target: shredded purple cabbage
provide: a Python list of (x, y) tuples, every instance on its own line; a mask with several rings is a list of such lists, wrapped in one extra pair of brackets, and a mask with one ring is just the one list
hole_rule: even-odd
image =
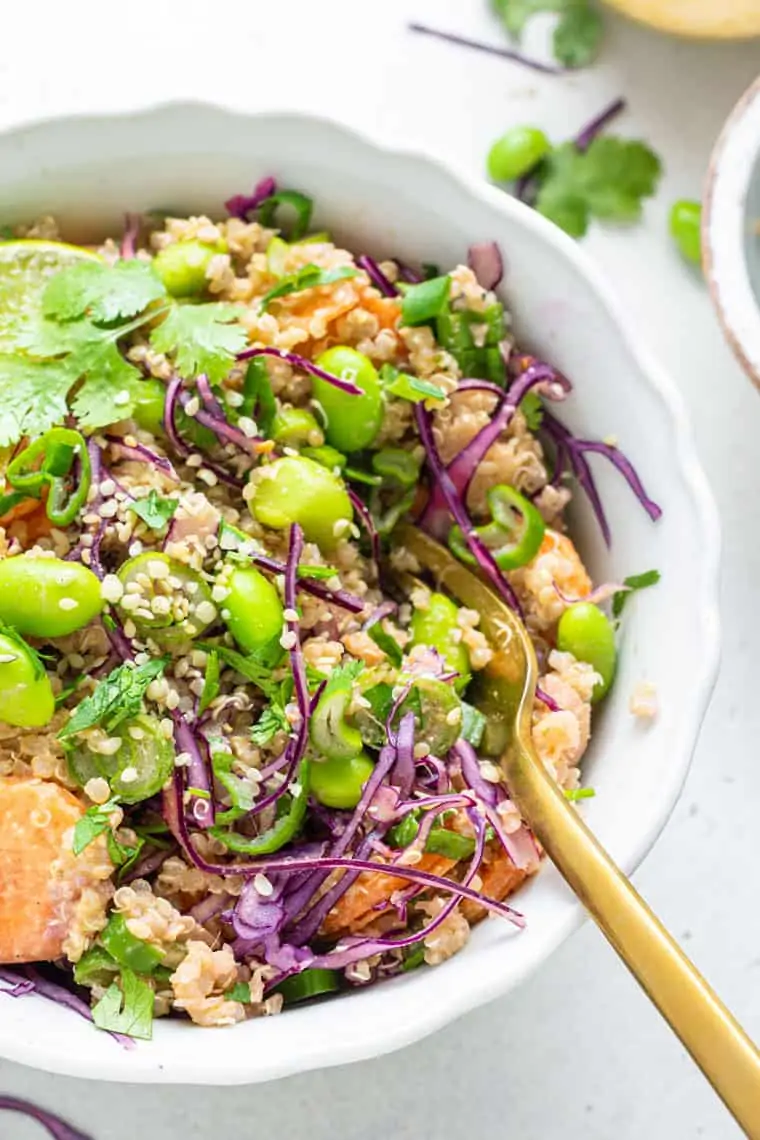
[[(308, 593), (323, 600), (333, 603), (353, 613), (361, 613), (364, 608), (365, 604), (359, 597), (341, 589), (334, 590), (324, 582), (307, 576), (298, 576), (298, 587)], [(248, 555), (253, 563), (260, 568), (276, 574), (285, 574), (285, 564), (278, 560), (266, 555), (253, 552)]]
[[(20, 967), (22, 974), (6, 969), (0, 969), (0, 980), (13, 987), (12, 990), (0, 989), (0, 996), (22, 997), (36, 994), (74, 1012), (89, 1022), (93, 1021), (91, 1010), (87, 1003), (61, 984), (52, 981), (30, 964)], [(125, 1048), (130, 1049), (134, 1047), (133, 1039), (119, 1033), (108, 1030), (110, 1036)]]
[(463, 46), (489, 54), (510, 60), (533, 70), (546, 74), (558, 75), (563, 73), (565, 69), (533, 59), (514, 49), (500, 47), (479, 41), (457, 34), (435, 29), (412, 21), (408, 26), (411, 31), (434, 37), (459, 46)]
[(293, 367), (310, 375), (324, 380), (343, 391), (352, 395), (364, 395), (363, 390), (353, 383), (342, 379), (326, 371), (300, 355), (281, 349), (267, 347), (246, 349), (238, 355), (237, 359), (241, 361), (255, 358), (261, 356), (266, 356), (282, 360)]
[(401, 280), (408, 284), (417, 284), (421, 283), (423, 279), (422, 274), (412, 268), (407, 264), (397, 258), (393, 258), (398, 269), (399, 276)]
[(275, 179), (271, 176), (266, 176), (256, 185), (250, 195), (237, 194), (225, 201), (224, 205), (229, 215), (248, 222), (248, 215), (258, 209), (264, 201), (276, 193), (277, 187)]
[(11, 1096), (0, 1094), (0, 1110), (16, 1112), (29, 1117), (44, 1127), (54, 1140), (92, 1140), (91, 1136), (75, 1128), (48, 1110), (41, 1108), (26, 1100)]
[(125, 226), (120, 249), (120, 256), (122, 260), (134, 259), (136, 251), (136, 243), (140, 227), (140, 216), (136, 214), (128, 213), (125, 216)]
[(372, 556), (379, 573), (381, 551), (380, 544), (380, 537), (376, 528), (374, 520), (369, 510), (359, 496), (351, 487), (347, 485), (347, 492), (352, 505), (355, 511), (360, 518), (370, 540)]
[(424, 447), (436, 490), (442, 492), (449, 512), (461, 530), (469, 548), (479, 567), (498, 593), (516, 613), (521, 614), (521, 609), (515, 593), (496, 563), (491, 553), (478, 537), (465, 506), (456, 487), (440, 457), (433, 437), (431, 413), (419, 402), (414, 409), (420, 438)]
[(498, 244), (493, 241), (480, 243), (473, 243), (468, 250), (468, 263), (481, 287), (487, 290), (493, 290), (499, 285), (503, 277), (504, 270), (503, 259)]
[[(168, 458), (159, 455), (153, 450), (138, 442), (128, 445), (119, 436), (107, 435), (106, 439), (110, 446), (117, 451), (120, 458), (147, 463), (159, 470), (175, 481), (179, 482), (179, 476)], [(93, 485), (95, 480), (93, 475)]]
[(185, 443), (179, 433), (176, 422), (177, 406), (183, 384), (183, 379), (175, 374), (168, 383), (165, 398), (163, 424), (164, 430), (175, 452), (182, 457), (190, 455), (190, 449)]
[(209, 767), (201, 751), (200, 738), (195, 735), (179, 709), (172, 709), (170, 713), (174, 727), (174, 736), (177, 752), (187, 757), (188, 786), (207, 794), (203, 796), (190, 796), (190, 811), (197, 826), (206, 829), (214, 824), (215, 812)]
[(398, 291), (382, 271), (376, 261), (368, 255), (362, 254), (355, 259), (358, 266), (366, 272), (373, 284), (381, 293), (384, 297), (394, 297), (398, 295)]

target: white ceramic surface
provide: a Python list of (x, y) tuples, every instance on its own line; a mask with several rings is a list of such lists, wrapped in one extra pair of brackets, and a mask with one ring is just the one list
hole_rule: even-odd
[(706, 193), (703, 223), (703, 243), (706, 272), (712, 296), (727, 338), (740, 363), (754, 382), (760, 386), (760, 79), (741, 98), (728, 119), (716, 144), (711, 160)]
[[(604, 550), (584, 505), (577, 510), (582, 549), (597, 579), (612, 578), (657, 566), (664, 576), (659, 587), (631, 601), (624, 628), (619, 680), (597, 723), (585, 770), (598, 795), (587, 808), (588, 821), (622, 866), (631, 871), (655, 840), (678, 795), (715, 676), (718, 655), (717, 576), (719, 538), (715, 509), (694, 453), (682, 403), (669, 381), (631, 338), (607, 283), (575, 243), (529, 210), (496, 191), (410, 153), (383, 150), (364, 138), (328, 122), (297, 116), (243, 116), (208, 106), (176, 105), (133, 115), (70, 119), (29, 127), (0, 137), (0, 215), (7, 220), (51, 210), (79, 225), (88, 206), (113, 227), (126, 209), (218, 210), (223, 199), (269, 171), (316, 196), (318, 225), (327, 225), (354, 248), (450, 265), (462, 258), (469, 241), (497, 238), (509, 265), (504, 287), (521, 341), (549, 358), (576, 380), (577, 392), (562, 413), (570, 426), (592, 436), (615, 434), (666, 513), (660, 525), (651, 524), (614, 470), (594, 464), (615, 535), (611, 553)], [(468, 948), (444, 966), (284, 1016), (209, 1034), (178, 1022), (158, 1022), (154, 1039), (126, 1052), (71, 1014), (36, 998), (2, 1001), (0, 1055), (63, 1073), (110, 1080), (215, 1083), (257, 1082), (301, 1070), (377, 1055), (412, 1041), (520, 982), (580, 923), (581, 909), (549, 867), (518, 897), (529, 927), (518, 937), (496, 921), (479, 926)], [(631, 686), (644, 677), (657, 683), (663, 712), (647, 729), (627, 714)]]

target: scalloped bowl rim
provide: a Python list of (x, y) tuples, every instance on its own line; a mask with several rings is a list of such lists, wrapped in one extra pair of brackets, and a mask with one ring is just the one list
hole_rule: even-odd
[[(683, 785), (717, 673), (719, 657), (718, 589), (720, 546), (718, 515), (706, 478), (697, 457), (683, 399), (666, 373), (641, 347), (618, 300), (611, 298), (608, 280), (576, 242), (525, 205), (438, 158), (420, 154), (412, 147), (389, 142), (331, 118), (291, 111), (258, 113), (239, 107), (202, 101), (172, 101), (95, 114), (62, 116), (25, 122), (2, 134), (5, 138), (63, 125), (101, 129), (112, 121), (136, 120), (148, 124), (153, 117), (170, 114), (210, 113), (237, 118), (242, 123), (261, 120), (295, 121), (338, 132), (351, 142), (391, 158), (426, 167), (532, 232), (539, 241), (554, 248), (590, 284), (595, 300), (614, 324), (624, 346), (664, 411), (675, 446), (674, 466), (691, 501), (700, 530), (703, 556), (695, 620), (701, 624), (701, 659), (691, 687), (688, 713), (680, 720), (675, 749), (680, 759), (659, 790), (659, 809), (620, 862), (627, 874), (632, 872), (652, 846), (671, 813)], [(466, 983), (448, 987), (446, 1001), (429, 1005), (415, 1022), (399, 1017), (382, 1019), (382, 1024), (354, 1018), (349, 1031), (308, 1047), (299, 1042), (295, 1015), (292, 1053), (285, 1059), (269, 1057), (264, 1049), (226, 1062), (224, 1069), (213, 1066), (220, 1036), (191, 1029), (201, 1047), (191, 1061), (157, 1063), (155, 1056), (140, 1062), (139, 1047), (129, 1053), (107, 1047), (107, 1038), (97, 1060), (86, 1068), (73, 1052), (62, 1054), (42, 1038), (22, 1040), (0, 1021), (0, 1057), (70, 1076), (133, 1082), (229, 1084), (257, 1083), (316, 1068), (334, 1066), (385, 1054), (413, 1043), (512, 988), (536, 969), (585, 919), (580, 901), (569, 899), (562, 922), (553, 927), (553, 938), (542, 943), (542, 952), (506, 971), (473, 968), (467, 971)], [(43, 999), (26, 998), (13, 1001), (14, 1006)]]

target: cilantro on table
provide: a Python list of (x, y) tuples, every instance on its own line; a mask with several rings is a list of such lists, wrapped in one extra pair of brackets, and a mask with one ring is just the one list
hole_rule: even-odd
[(101, 722), (106, 731), (111, 732), (123, 721), (140, 711), (145, 693), (151, 682), (163, 673), (170, 660), (169, 655), (135, 666), (125, 663), (117, 667), (99, 682), (92, 695), (82, 700), (58, 734), (59, 739), (64, 740)]
[(314, 264), (309, 263), (295, 273), (281, 278), (276, 286), (267, 292), (261, 300), (260, 305), (261, 311), (265, 311), (271, 301), (294, 293), (321, 286), (332, 284), (338, 281), (355, 277), (358, 272), (355, 268), (348, 266), (343, 266), (331, 269), (323, 269)]
[(534, 207), (574, 237), (583, 237), (592, 218), (616, 222), (631, 222), (640, 218), (643, 199), (654, 194), (661, 171), (661, 163), (656, 154), (643, 142), (606, 135), (596, 137), (584, 152), (573, 143), (565, 143), (551, 151), (543, 161), (539, 174), (540, 184)]
[(551, 13), (559, 16), (552, 37), (553, 54), (560, 64), (571, 69), (583, 67), (593, 62), (600, 48), (603, 31), (603, 23), (600, 15), (589, 0), (492, 0), (494, 9), (501, 18), (505, 28), (512, 37), (519, 40), (530, 18), (539, 13)]
[(612, 598), (612, 614), (616, 619), (620, 616), (628, 599), (633, 592), (655, 585), (660, 581), (661, 575), (659, 571), (653, 569), (649, 571), (627, 577), (623, 582), (625, 589), (617, 591)]
[(179, 500), (174, 498), (163, 498), (153, 488), (146, 498), (131, 501), (127, 505), (127, 509), (133, 512), (151, 529), (158, 531), (162, 530), (173, 516), (179, 504)]
[(149, 1041), (152, 1036), (154, 993), (152, 987), (129, 969), (124, 967), (121, 971), (121, 985), (113, 982), (92, 1009), (93, 1021), (101, 1029)]

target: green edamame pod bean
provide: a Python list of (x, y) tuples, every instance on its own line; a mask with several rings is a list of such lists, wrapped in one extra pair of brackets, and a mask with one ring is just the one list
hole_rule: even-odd
[(300, 456), (282, 458), (267, 466), (255, 469), (250, 478), (256, 490), (250, 508), (254, 516), (262, 525), (281, 530), (296, 522), (300, 524), (308, 541), (316, 542), (322, 549), (331, 550), (348, 528), (340, 525), (352, 521), (353, 508), (342, 480), (331, 471), (312, 460)]
[(459, 608), (447, 595), (432, 592), (427, 609), (415, 609), (412, 615), (410, 628), (413, 644), (430, 646), (439, 652), (450, 669), (460, 674), (455, 683), (456, 690), (460, 692), (465, 688), (469, 680), (470, 665), (468, 652), (461, 640), (462, 631), (458, 623)]
[(119, 569), (117, 575), (126, 591), (117, 604), (125, 618), (130, 618), (140, 630), (163, 631), (162, 637), (168, 632), (181, 637), (194, 638), (216, 620), (217, 610), (212, 600), (209, 587), (200, 575), (185, 564), (171, 558), (162, 552), (148, 551), (127, 560)]
[(0, 621), (7, 623), (23, 635), (44, 638), (54, 638), (68, 635), (88, 624), (103, 608), (99, 580), (91, 570), (77, 562), (33, 555), (17, 555), (0, 561)]
[(40, 727), (49, 723), (55, 713), (55, 702), (51, 683), (39, 660), (21, 640), (8, 635), (0, 635), (0, 721), (20, 727)]
[(313, 447), (321, 447), (324, 441), (324, 436), (319, 424), (313, 414), (303, 408), (287, 408), (279, 411), (275, 414), (270, 431), (271, 436), (276, 442), (287, 445), (296, 446), (307, 443)]
[(570, 606), (563, 614), (558, 624), (557, 637), (557, 646), (560, 651), (570, 653), (578, 660), (590, 664), (602, 679), (595, 685), (592, 696), (592, 703), (599, 701), (608, 691), (613, 680), (616, 668), (617, 656), (614, 628), (611, 622), (599, 608), (591, 603), (583, 602)]
[(220, 243), (210, 244), (194, 240), (171, 243), (156, 254), (153, 263), (155, 270), (171, 296), (180, 298), (195, 296), (203, 292), (207, 285), (206, 272), (213, 256), (225, 249)]
[(361, 798), (362, 791), (374, 768), (373, 761), (365, 752), (348, 759), (330, 759), (313, 762), (311, 770), (311, 790), (316, 799), (325, 806), (340, 809), (355, 808)]
[(243, 651), (247, 653), (264, 654), (273, 665), (279, 662), (284, 653), (279, 641), (283, 631), (284, 620), (281, 600), (274, 584), (253, 566), (235, 566), (231, 572), (225, 568), (219, 582), (229, 591), (223, 603), (223, 609), (225, 624)]
[(535, 165), (544, 158), (551, 148), (548, 138), (542, 130), (528, 126), (515, 126), (494, 142), (487, 157), (487, 169), (489, 177), (495, 182), (505, 182), (517, 179), (532, 170)]
[(364, 391), (362, 395), (352, 395), (319, 378), (313, 380), (314, 397), (321, 407), (327, 420), (326, 433), (327, 442), (341, 451), (348, 453), (361, 450), (370, 445), (378, 433), (383, 417), (383, 389), (376, 369), (368, 357), (349, 347), (335, 346), (322, 353), (316, 361), (317, 366), (342, 379), (351, 381)]

